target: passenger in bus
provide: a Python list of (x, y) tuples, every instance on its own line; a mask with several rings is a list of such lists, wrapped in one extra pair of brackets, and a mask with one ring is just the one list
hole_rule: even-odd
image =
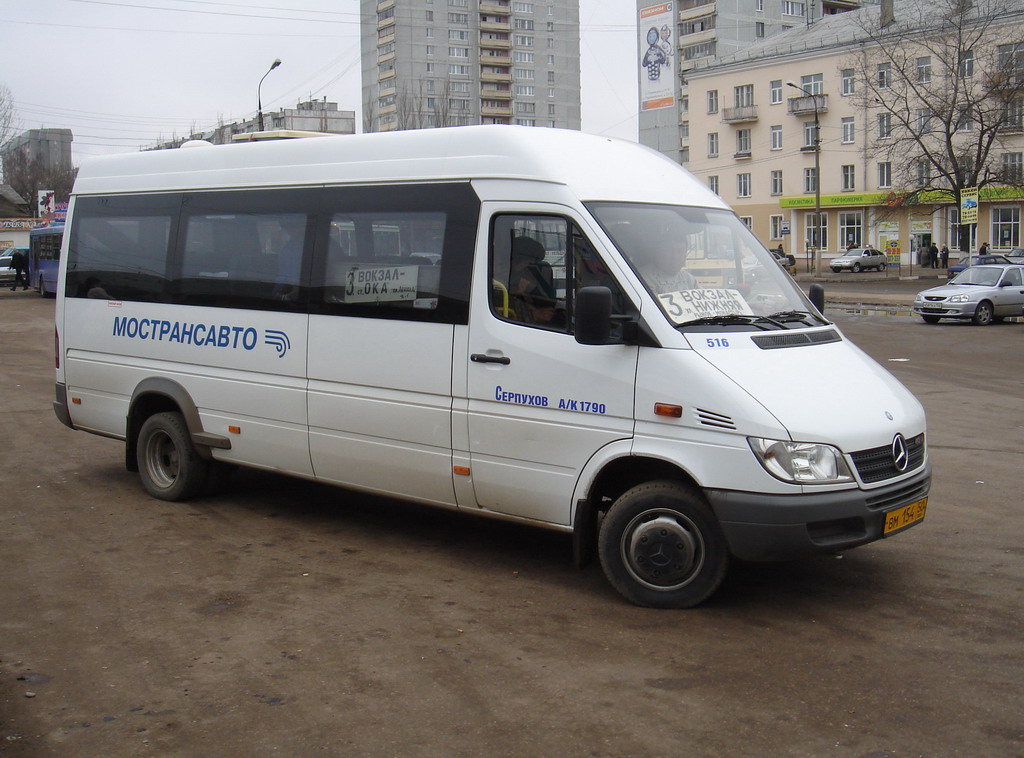
[(637, 267), (648, 287), (657, 295), (699, 288), (699, 284), (693, 274), (685, 269), (688, 248), (684, 229), (667, 225), (651, 230), (638, 230), (634, 224), (623, 224), (616, 230), (617, 240), (624, 248), (624, 252)]
[(517, 320), (541, 325), (552, 325), (557, 316), (557, 299), (552, 268), (544, 259), (545, 251), (541, 243), (532, 237), (521, 235), (513, 239), (511, 252), (508, 290), (513, 302)]

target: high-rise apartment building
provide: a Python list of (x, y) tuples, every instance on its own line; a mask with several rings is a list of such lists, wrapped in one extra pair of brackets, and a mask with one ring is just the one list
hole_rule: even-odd
[(689, 93), (686, 73), (698, 66), (739, 52), (773, 35), (808, 24), (819, 18), (859, 8), (863, 4), (874, 4), (877, 0), (732, 0), (637, 0), (639, 41), (640, 99), (639, 133), (641, 143), (658, 150), (681, 163), (686, 163), (688, 150)]
[(361, 0), (361, 39), (364, 131), (384, 131), (475, 124), (510, 124), (577, 129), (581, 128), (579, 11), (578, 0)]

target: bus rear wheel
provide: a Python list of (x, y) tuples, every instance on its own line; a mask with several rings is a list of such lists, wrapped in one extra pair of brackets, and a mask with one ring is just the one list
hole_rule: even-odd
[(627, 599), (638, 605), (663, 608), (686, 608), (699, 604), (716, 590), (724, 578), (729, 562), (728, 548), (714, 514), (701, 496), (691, 488), (670, 480), (660, 480), (637, 485), (622, 495), (610, 508), (601, 524), (598, 545), (602, 565), (609, 581)]
[(141, 480), (146, 491), (155, 498), (171, 501), (186, 500), (196, 495), (203, 487), (209, 471), (209, 462), (200, 456), (193, 446), (183, 416), (176, 412), (162, 412), (150, 416), (143, 424), (139, 433), (136, 455)]

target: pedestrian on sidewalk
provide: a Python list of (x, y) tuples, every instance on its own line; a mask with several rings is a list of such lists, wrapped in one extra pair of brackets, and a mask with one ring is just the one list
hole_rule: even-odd
[(28, 268), (26, 256), (20, 250), (16, 250), (12, 255), (10, 267), (15, 269), (15, 277), (11, 291), (15, 291), (20, 281), (23, 290), (27, 290)]

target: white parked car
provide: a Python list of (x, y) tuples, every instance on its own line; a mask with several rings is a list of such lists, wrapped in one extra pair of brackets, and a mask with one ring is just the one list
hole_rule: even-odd
[(881, 271), (885, 269), (887, 264), (885, 254), (872, 248), (854, 248), (849, 250), (844, 254), (834, 259), (829, 262), (832, 272), (837, 273), (847, 270), (857, 273), (865, 269), (873, 268)]
[(1024, 265), (974, 265), (964, 270), (946, 284), (918, 293), (912, 309), (928, 323), (937, 323), (941, 318), (970, 319), (976, 325), (986, 325), (1009, 316), (1024, 316)]

